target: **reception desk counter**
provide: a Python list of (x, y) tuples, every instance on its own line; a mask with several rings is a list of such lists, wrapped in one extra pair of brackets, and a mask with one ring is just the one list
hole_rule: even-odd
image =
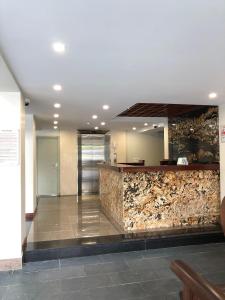
[(125, 231), (145, 230), (163, 227), (187, 226), (213, 224), (218, 223), (220, 202), (219, 185), (219, 164), (194, 164), (186, 166), (178, 166), (174, 165), (168, 166), (140, 166), (118, 165), (100, 165), (100, 198), (102, 207), (106, 215)]

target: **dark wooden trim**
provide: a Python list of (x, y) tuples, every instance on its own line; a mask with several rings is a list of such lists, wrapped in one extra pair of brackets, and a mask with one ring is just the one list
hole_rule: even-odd
[(83, 129), (79, 129), (77, 130), (78, 134), (105, 134), (110, 130), (93, 130)]
[(37, 212), (37, 205), (36, 208), (34, 212), (35, 213), (26, 213), (25, 216), (25, 220), (28, 221), (33, 221), (34, 218)]
[(22, 252), (24, 253), (27, 247), (27, 235), (24, 239), (22, 246)]
[(101, 168), (107, 168), (120, 172), (129, 172), (133, 173), (138, 172), (153, 172), (160, 171), (164, 172), (169, 171), (175, 171), (173, 172), (180, 171), (189, 171), (194, 170), (198, 171), (203, 170), (219, 170), (220, 166), (219, 164), (191, 164), (186, 166), (178, 165), (170, 165), (150, 166), (134, 166), (118, 164), (116, 165), (103, 164), (99, 164), (100, 169)]
[(36, 213), (26, 213), (26, 221), (33, 221), (35, 214)]

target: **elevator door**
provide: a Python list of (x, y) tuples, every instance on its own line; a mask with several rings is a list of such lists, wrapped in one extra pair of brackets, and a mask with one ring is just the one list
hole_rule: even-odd
[(81, 134), (79, 138), (79, 169), (79, 194), (99, 194), (99, 170), (97, 164), (107, 160), (108, 152), (108, 147), (106, 142), (107, 138), (104, 134)]

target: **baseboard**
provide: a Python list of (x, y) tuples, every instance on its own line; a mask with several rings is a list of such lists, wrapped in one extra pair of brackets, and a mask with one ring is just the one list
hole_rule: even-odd
[(10, 259), (0, 260), (0, 271), (6, 271), (22, 269), (22, 258), (13, 258), (15, 259)]
[(32, 213), (26, 213), (25, 216), (25, 220), (28, 221), (33, 221), (34, 218), (37, 212), (38, 202), (37, 200), (37, 204), (34, 212)]
[(72, 196), (77, 196), (77, 194), (60, 194), (59, 196), (61, 197)]
[(22, 253), (24, 253), (25, 249), (26, 251), (27, 245), (27, 235), (24, 239), (22, 246)]

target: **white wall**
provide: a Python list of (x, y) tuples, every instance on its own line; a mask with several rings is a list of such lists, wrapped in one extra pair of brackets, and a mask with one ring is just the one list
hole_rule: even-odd
[(111, 131), (110, 148), (110, 157), (112, 163), (113, 161), (113, 152), (115, 148), (115, 150), (117, 154), (117, 162), (125, 162), (127, 161), (126, 154), (127, 156), (126, 149), (127, 145), (126, 132), (124, 131)]
[(167, 119), (164, 122), (164, 159), (169, 159), (169, 137), (168, 122), (168, 118), (164, 118)]
[(163, 159), (164, 147), (164, 143), (163, 134), (157, 133), (152, 134), (138, 133), (128, 132), (127, 135), (127, 150), (126, 148), (127, 154), (127, 162), (134, 162), (140, 160), (145, 160), (145, 165), (159, 165), (161, 159), (162, 160)]
[(111, 131), (111, 161), (113, 161), (113, 145), (117, 146), (116, 147), (117, 158), (117, 162), (121, 163), (124, 162), (135, 162), (138, 160), (145, 160), (145, 165), (159, 165), (160, 161), (164, 158), (164, 143), (163, 134), (153, 133), (155, 134), (140, 133), (121, 131)]
[(19, 138), (18, 149), (18, 162), (9, 164), (10, 163), (0, 164), (0, 193), (1, 197), (0, 206), (0, 236), (1, 240), (0, 245), (0, 270), (5, 270), (13, 268), (20, 268), (22, 265), (22, 246), (25, 236), (25, 155), (24, 151), (25, 145), (25, 122), (24, 101), (18, 86), (14, 78), (10, 72), (2, 57), (0, 55), (0, 130), (17, 130)]
[(77, 159), (78, 155), (77, 150), (77, 135), (75, 131), (73, 130), (68, 130), (70, 129), (65, 130), (61, 129), (63, 130), (60, 130), (60, 195), (73, 195), (77, 194)]
[(37, 177), (36, 156), (36, 135), (35, 120), (33, 115), (31, 114), (27, 114), (26, 117), (25, 138), (25, 154), (26, 158), (25, 165), (25, 180), (26, 178), (25, 195), (26, 202), (25, 205), (25, 212), (28, 213), (34, 213), (34, 212), (36, 208), (37, 182)]
[(221, 132), (223, 127), (225, 127), (225, 104), (219, 106), (219, 135), (220, 153), (220, 181), (221, 197), (221, 201), (225, 196), (225, 141), (223, 144), (221, 141)]
[[(19, 157), (18, 164), (11, 164), (0, 165), (0, 193), (1, 197), (0, 206), (0, 236), (1, 240), (0, 253), (0, 269), (21, 266), (22, 260), (21, 261), (22, 253), (22, 244), (25, 234), (25, 223), (24, 200), (25, 197), (24, 192), (24, 116), (23, 103), (21, 99), (21, 94), (18, 92), (0, 93), (0, 129), (17, 130), (19, 135)], [(6, 260), (12, 260), (7, 262)]]

